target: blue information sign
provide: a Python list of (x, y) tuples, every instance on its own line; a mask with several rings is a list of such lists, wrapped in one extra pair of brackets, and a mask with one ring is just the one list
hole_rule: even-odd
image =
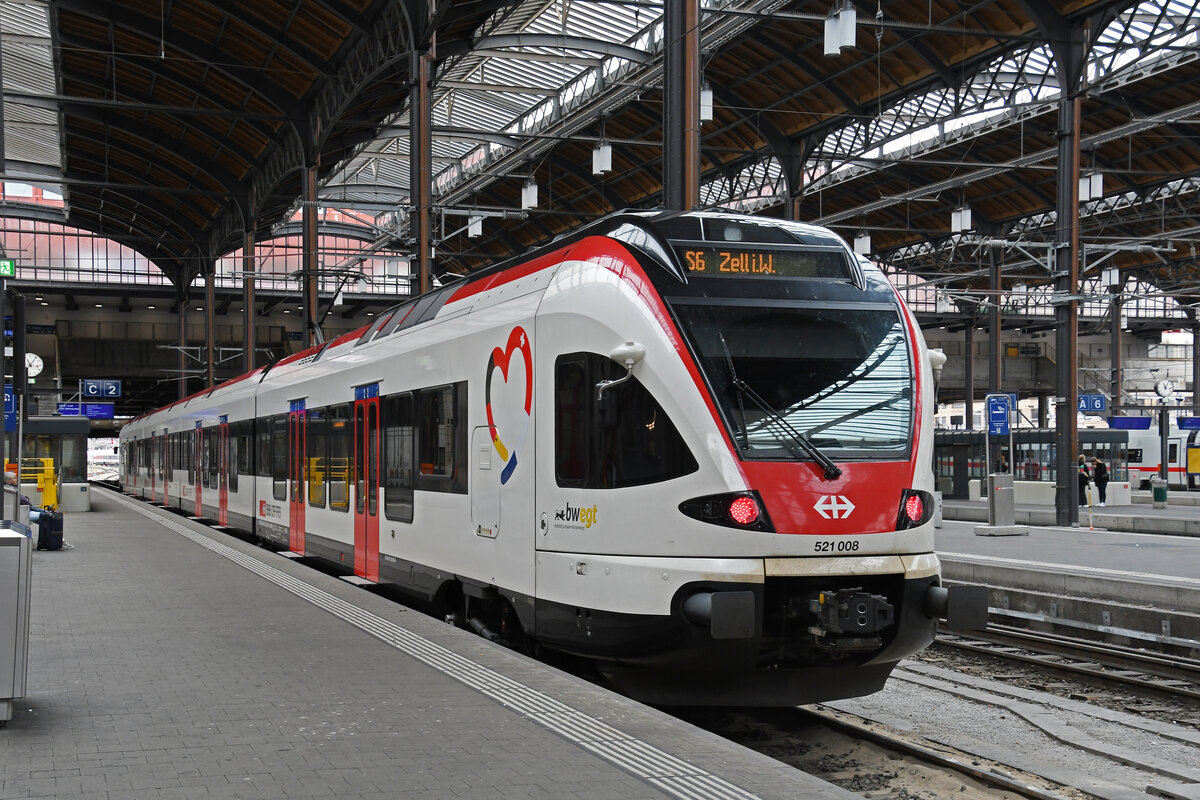
[(988, 431), (989, 435), (1010, 435), (1010, 398), (1006, 395), (992, 395), (987, 397), (987, 409)]
[(1200, 417), (1177, 417), (1177, 427), (1182, 430), (1200, 430)]
[(81, 379), (80, 391), (83, 398), (88, 399), (107, 399), (122, 397), (122, 384), (121, 380), (97, 379)]
[(114, 405), (110, 403), (57, 403), (57, 412), (63, 416), (82, 416), (92, 419), (114, 419)]
[(1106, 399), (1105, 395), (1099, 394), (1080, 394), (1078, 397), (1078, 411), (1088, 414), (1092, 414), (1106, 411)]
[(16, 399), (15, 394), (11, 385), (5, 385), (5, 421), (4, 428), (5, 432), (12, 432), (17, 430), (17, 418)]

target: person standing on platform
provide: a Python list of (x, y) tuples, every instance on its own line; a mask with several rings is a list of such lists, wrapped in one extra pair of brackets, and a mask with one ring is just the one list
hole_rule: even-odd
[(1106, 505), (1106, 487), (1109, 480), (1108, 470), (1105, 464), (1097, 457), (1093, 457), (1092, 462), (1093, 463), (1092, 472), (1093, 480), (1097, 488), (1099, 501), (1098, 505), (1102, 507)]
[(1088, 468), (1085, 456), (1081, 454), (1078, 459), (1079, 506), (1088, 506), (1087, 488), (1091, 480), (1091, 475)]

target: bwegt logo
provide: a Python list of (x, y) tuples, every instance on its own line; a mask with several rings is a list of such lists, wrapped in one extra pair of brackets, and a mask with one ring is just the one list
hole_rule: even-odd
[(555, 516), (555, 520), (570, 523), (582, 523), (584, 528), (589, 528), (596, 522), (597, 516), (598, 506), (594, 505), (590, 508), (582, 507), (572, 507), (567, 503), (565, 509), (556, 509)]

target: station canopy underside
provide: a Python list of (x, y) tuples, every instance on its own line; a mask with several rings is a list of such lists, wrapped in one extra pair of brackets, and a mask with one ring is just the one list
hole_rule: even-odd
[[(199, 0), (1, 0), (5, 181), (24, 181), (62, 194), (62, 208), (31, 211), (9, 201), (0, 214), (49, 218), (108, 237), (145, 255), (179, 286), (187, 286), (220, 256), (241, 247), (248, 229), (263, 240), (298, 211), (305, 166), (317, 165), (320, 204), (369, 212), (375, 221), (364, 247), (413, 248), (409, 146), (414, 52), (428, 52), (432, 59), (433, 236), (436, 273), (462, 273), (513, 255), (617, 209), (659, 207), (663, 183), (663, 10), (660, 2), (494, 2), (451, 0), (431, 5), (380, 0), (273, 0), (242, 4)], [(729, 0), (701, 4), (701, 81), (712, 94), (712, 118), (701, 127), (701, 205), (828, 224), (895, 271), (929, 282), (958, 303), (983, 296), (993, 258), (1001, 263), (1004, 290), (1053, 282), (1059, 184), (1062, 97), (1077, 98), (1082, 191), (1077, 212), (1082, 278), (1104, 291), (1100, 272), (1117, 267), (1122, 284), (1175, 297), (1185, 310), (1200, 299), (1197, 193), (1200, 188), (1200, 16), (1197, 2), (986, 0), (977, 3)], [(611, 147), (611, 170), (595, 174), (594, 150)], [(522, 191), (536, 182), (537, 205), (522, 209)], [(842, 48), (827, 42), (827, 33), (847, 37)]]

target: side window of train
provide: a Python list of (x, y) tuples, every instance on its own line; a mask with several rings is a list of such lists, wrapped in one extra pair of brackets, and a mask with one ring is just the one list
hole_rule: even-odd
[(329, 407), (328, 460), (328, 476), (327, 487), (329, 508), (343, 511), (349, 511), (349, 483), (353, 468), (353, 429), (351, 424), (350, 407), (347, 403)]
[(670, 419), (635, 374), (631, 380), (606, 390), (618, 394), (608, 406), (613, 416), (601, 421), (596, 399), (596, 384), (603, 380), (615, 380), (625, 376), (625, 370), (608, 357), (592, 353), (573, 353), (556, 359), (555, 382), (555, 473), (558, 486), (585, 488), (616, 488), (661, 482), (688, 474), (698, 469), (698, 464)]
[(466, 422), (463, 418), (467, 408), (467, 394), (466, 381), (455, 384), (421, 390), (417, 395), (417, 438), (419, 474), (415, 476), (416, 487), (423, 490), (462, 493), (467, 492), (466, 469), (467, 446), (466, 439)]
[(288, 484), (288, 415), (280, 414), (271, 418), (271, 474), (273, 485), (273, 496), (275, 500), (285, 501), (289, 498), (287, 494)]
[(240, 422), (228, 425), (226, 461), (225, 465), (228, 490), (232, 492), (237, 492), (238, 474), (238, 463), (239, 441), (237, 432)]
[(272, 444), (270, 418), (258, 418), (256, 422), (256, 443), (255, 474), (260, 477), (270, 477), (271, 455), (271, 442)]
[(328, 461), (327, 456), (329, 423), (327, 409), (309, 409), (306, 413), (306, 441), (308, 465), (308, 488), (307, 492), (308, 502), (311, 506), (324, 508), (326, 501), (326, 481), (328, 477)]
[(244, 420), (237, 423), (237, 432), (238, 444), (236, 470), (239, 474), (248, 475), (253, 475), (253, 455), (254, 449), (253, 420)]
[(384, 514), (388, 519), (404, 522), (413, 522), (413, 501), (415, 454), (414, 400), (412, 395), (407, 393), (385, 397), (382, 404)]

